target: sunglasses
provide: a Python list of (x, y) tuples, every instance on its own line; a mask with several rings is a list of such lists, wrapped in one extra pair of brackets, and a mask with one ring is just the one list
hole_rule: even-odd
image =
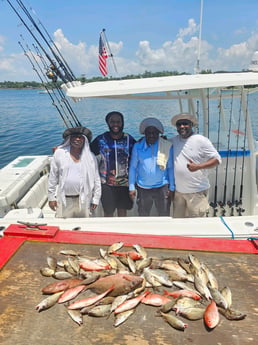
[(191, 122), (189, 121), (178, 121), (176, 124), (177, 127), (179, 127), (183, 125), (183, 126), (187, 126), (191, 125)]

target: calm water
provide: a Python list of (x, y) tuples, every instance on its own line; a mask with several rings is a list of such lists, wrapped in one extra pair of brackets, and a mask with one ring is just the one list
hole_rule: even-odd
[[(41, 94), (36, 90), (0, 90), (0, 121), (1, 125), (0, 130), (0, 168), (4, 166), (15, 158), (20, 155), (26, 155), (51, 154), (53, 146), (60, 144), (62, 140), (62, 134), (65, 129), (65, 126), (58, 112), (52, 102), (48, 94)], [(105, 121), (105, 115), (110, 111), (117, 110), (123, 113), (125, 118), (125, 130), (137, 139), (141, 136), (138, 131), (139, 124), (143, 118), (151, 116), (161, 118), (165, 129), (165, 133), (169, 138), (176, 133), (170, 122), (172, 115), (179, 112), (178, 105), (174, 101), (168, 100), (167, 101), (119, 100), (90, 99), (75, 103), (72, 100), (70, 103), (81, 123), (91, 129), (94, 137), (107, 129)], [(253, 116), (252, 120), (254, 137), (258, 140), (258, 94), (250, 96), (250, 103), (252, 103)]]

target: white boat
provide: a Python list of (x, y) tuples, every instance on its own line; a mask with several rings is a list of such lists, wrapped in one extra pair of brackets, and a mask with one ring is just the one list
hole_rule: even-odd
[[(76, 101), (94, 97), (107, 97), (133, 99), (143, 99), (147, 100), (160, 99), (171, 100), (171, 115), (182, 111), (193, 113), (199, 118), (199, 133), (209, 137), (222, 156), (222, 164), (217, 168), (210, 170), (210, 209), (206, 217), (193, 219), (174, 219), (170, 217), (156, 217), (154, 211), (151, 217), (137, 217), (137, 210), (135, 206), (126, 218), (104, 218), (101, 208), (91, 217), (86, 219), (57, 219), (47, 205), (47, 179), (51, 157), (45, 156), (19, 157), (0, 170), (1, 187), (0, 194), (0, 225), (4, 230), (10, 223), (23, 222), (42, 222), (68, 230), (77, 229), (91, 231), (144, 234), (175, 235), (197, 237), (235, 238), (244, 239), (257, 236), (258, 232), (257, 162), (258, 151), (252, 132), (252, 112), (258, 108), (250, 109), (250, 97), (254, 97), (258, 90), (258, 74), (252, 72), (240, 73), (201, 74), (138, 79), (97, 82), (82, 85), (80, 82), (71, 82), (61, 85), (66, 95)], [(157, 115), (162, 121), (162, 114)]]

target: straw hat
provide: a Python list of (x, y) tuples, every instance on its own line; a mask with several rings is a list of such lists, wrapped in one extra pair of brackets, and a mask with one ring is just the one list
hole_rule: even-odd
[(198, 124), (198, 120), (197, 119), (194, 115), (187, 113), (181, 113), (172, 117), (171, 122), (173, 126), (176, 126), (177, 121), (182, 120), (188, 120), (192, 122), (194, 127), (195, 126)]

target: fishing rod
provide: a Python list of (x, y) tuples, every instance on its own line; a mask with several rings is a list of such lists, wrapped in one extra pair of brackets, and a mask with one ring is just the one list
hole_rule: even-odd
[[(40, 74), (36, 68), (34, 64), (32, 59), (26, 51), (24, 47), (20, 41), (18, 43), (21, 47), (24, 52), (24, 54), (28, 59), (31, 64), (33, 69), (37, 74), (42, 83), (43, 85), (44, 83), (44, 82)], [(52, 103), (56, 108), (65, 124), (68, 129), (69, 127), (62, 113), (56, 104), (53, 98), (49, 88), (45, 85), (45, 87), (47, 91), (48, 94), (52, 100)], [(32, 54), (31, 54), (32, 56), (34, 55)]]
[(242, 102), (243, 92), (243, 87), (241, 90), (241, 94), (239, 108), (238, 124), (237, 131), (237, 135), (236, 152), (234, 169), (234, 173), (232, 191), (232, 197), (231, 201), (232, 202), (228, 201), (228, 206), (232, 208), (231, 209), (230, 216), (234, 216), (234, 206), (236, 202), (235, 197), (236, 179), (237, 172), (237, 168), (238, 154), (240, 129), (241, 117)]
[(245, 162), (246, 150), (246, 146), (247, 128), (247, 123), (248, 105), (249, 95), (248, 93), (247, 98), (245, 105), (245, 119), (244, 117), (245, 125), (244, 134), (243, 153), (242, 166), (241, 179), (239, 197), (239, 201), (236, 202), (237, 210), (239, 216), (241, 216), (245, 209), (242, 208), (243, 189), (244, 171)]
[[(218, 207), (217, 199), (218, 181), (218, 164), (216, 167), (215, 183), (214, 192), (214, 201), (210, 203), (210, 205), (213, 209), (213, 216), (216, 217), (218, 210), (217, 205)], [(220, 89), (219, 107), (219, 112), (218, 127), (217, 146), (217, 151), (219, 151), (220, 137), (220, 130), (222, 110), (222, 92)]]
[(62, 60), (72, 77), (76, 80), (76, 78), (73, 73), (70, 67), (62, 54), (60, 50), (56, 44), (53, 40), (46, 28), (41, 21), (37, 15), (35, 10), (31, 7), (30, 8), (31, 10), (37, 18), (37, 19), (39, 23), (43, 29), (52, 45), (54, 46), (57, 52), (60, 56)]
[[(57, 83), (57, 78), (54, 73), (50, 70), (43, 56), (40, 52), (39, 48), (33, 44), (32, 44), (38, 57), (39, 57), (44, 67), (44, 68), (47, 72), (46, 71), (46, 76), (53, 82), (58, 93), (61, 99), (75, 124), (76, 128), (77, 126), (81, 126), (81, 124), (78, 118), (74, 112), (71, 105), (70, 104), (63, 91), (60, 87), (58, 81)], [(42, 73), (43, 74), (44, 74), (43, 70)]]
[[(31, 16), (27, 16), (33, 25), (45, 42), (59, 64), (65, 74), (64, 76), (62, 73), (56, 65), (56, 64), (47, 52), (45, 48), (42, 45), (36, 36), (29, 27), (28, 25), (13, 5), (10, 0), (6, 0), (15, 13), (21, 21), (33, 38), (34, 38), (38, 45), (42, 50), (47, 58), (51, 64), (51, 68), (64, 83), (68, 81), (72, 81), (74, 80), (69, 74), (61, 60), (58, 56), (54, 51), (51, 46), (48, 42), (45, 37), (40, 30), (35, 22)], [(20, 0), (15, 0), (26, 15), (27, 11), (23, 9), (23, 5), (24, 6)]]
[(223, 201), (220, 201), (219, 204), (221, 206), (222, 210), (222, 216), (225, 216), (226, 211), (225, 207), (226, 205), (227, 187), (228, 172), (229, 158), (229, 153), (231, 152), (230, 147), (230, 143), (231, 135), (230, 137), (231, 131), (232, 122), (233, 112), (233, 89), (232, 87), (231, 102), (230, 110), (229, 127), (228, 134), (227, 153), (226, 166), (225, 175), (224, 186)]
[[(46, 44), (54, 56), (57, 61), (59, 65), (62, 69), (64, 73), (64, 77), (69, 81), (77, 80), (73, 74), (70, 69), (67, 68), (68, 65), (64, 60), (58, 49), (55, 44), (53, 44), (56, 49), (57, 49), (57, 53), (56, 53), (47, 40), (33, 18), (30, 14), (26, 7), (23, 3), (22, 0), (16, 0), (16, 1), (24, 13), (30, 21), (39, 34)], [(57, 69), (56, 74), (60, 73), (60, 78), (62, 78), (62, 73), (58, 70)], [(50, 40), (51, 44), (53, 42), (51, 38)], [(55, 68), (57, 67), (54, 64)], [(50, 37), (49, 33), (48, 36)]]

